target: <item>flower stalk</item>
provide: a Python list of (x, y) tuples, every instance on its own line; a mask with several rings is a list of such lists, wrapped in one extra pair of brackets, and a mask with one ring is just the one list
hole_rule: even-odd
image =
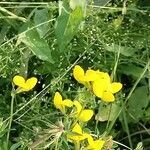
[(11, 94), (11, 104), (10, 113), (10, 117), (8, 127), (7, 138), (7, 142), (6, 140), (7, 144), (7, 149), (9, 145), (9, 140), (11, 127), (13, 119), (13, 113), (14, 105), (15, 95), (16, 95), (14, 91), (12, 91)]

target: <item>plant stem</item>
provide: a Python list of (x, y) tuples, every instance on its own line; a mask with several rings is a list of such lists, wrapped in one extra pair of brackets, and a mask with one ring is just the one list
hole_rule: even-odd
[(130, 148), (133, 149), (133, 146), (130, 134), (130, 132), (127, 119), (126, 116), (125, 108), (123, 107), (122, 111), (124, 123), (125, 127), (128, 137)]
[(15, 95), (12, 91), (11, 96), (11, 103), (10, 116), (9, 124), (8, 128), (7, 137), (7, 142), (6, 140), (7, 144), (7, 148), (9, 144), (9, 139), (11, 127), (13, 118), (13, 111), (14, 103)]
[(78, 141), (76, 142), (75, 143), (75, 150), (80, 150), (80, 142)]
[(17, 19), (23, 22), (26, 22), (26, 19), (22, 17), (20, 17), (16, 15), (4, 8), (0, 7), (0, 11), (4, 12), (5, 13), (6, 13), (12, 17)]

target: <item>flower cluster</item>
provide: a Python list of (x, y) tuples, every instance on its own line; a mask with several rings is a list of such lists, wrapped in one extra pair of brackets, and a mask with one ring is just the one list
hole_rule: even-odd
[(93, 110), (89, 109), (83, 109), (83, 108), (79, 101), (75, 100), (76, 101), (72, 101), (69, 99), (62, 100), (62, 97), (59, 92), (56, 92), (54, 96), (54, 103), (55, 107), (61, 111), (63, 113), (65, 113), (65, 107), (73, 107), (74, 111), (72, 113), (74, 117), (75, 118), (76, 118), (81, 121), (85, 122), (89, 121), (92, 117), (94, 113), (93, 114)]
[(81, 127), (78, 123), (73, 127), (72, 132), (75, 134), (73, 135), (68, 135), (68, 138), (78, 143), (81, 141), (86, 140), (88, 141), (88, 144), (86, 148), (88, 150), (101, 150), (105, 143), (105, 141), (101, 139), (95, 140), (93, 138), (90, 134), (86, 133), (83, 132)]
[(100, 70), (94, 71), (96, 70), (88, 69), (85, 73), (84, 70), (78, 65), (76, 65), (73, 70), (73, 74), (75, 79), (80, 83), (84, 85), (88, 88), (93, 91), (94, 94), (102, 100), (106, 102), (113, 102), (115, 99), (114, 94), (118, 92), (122, 87), (122, 84), (118, 82), (111, 82), (111, 79), (108, 73), (99, 71)]
[[(85, 109), (86, 105), (85, 107), (81, 102), (80, 104), (80, 100), (75, 100), (73, 101), (69, 99), (64, 99), (63, 101), (61, 94), (57, 91), (54, 96), (54, 104), (56, 108), (60, 110), (63, 114), (66, 114), (67, 110), (69, 107), (71, 111), (69, 115), (66, 116), (68, 116), (72, 119), (71, 124), (72, 124), (70, 128), (71, 132), (67, 133), (67, 137), (69, 141), (72, 141), (78, 145), (85, 141), (84, 147), (88, 150), (92, 149), (93, 150), (101, 150), (104, 145), (105, 141), (102, 139), (96, 139), (92, 137), (89, 133), (83, 131), (82, 129), (83, 123), (85, 123), (91, 119), (94, 114), (94, 111), (90, 109)], [(99, 70), (95, 71), (96, 70), (88, 69), (85, 73), (84, 70), (78, 65), (76, 65), (73, 70), (73, 75), (75, 79), (89, 89), (98, 97), (102, 100), (106, 102), (113, 102), (115, 99), (114, 94), (118, 92), (122, 87), (122, 84), (118, 82), (111, 82), (111, 79), (107, 72), (100, 72)]]
[[(104, 146), (105, 142), (106, 141), (100, 138), (98, 139), (93, 138), (90, 133), (84, 132), (82, 129), (83, 125), (87, 122), (93, 117), (94, 113), (95, 112), (91, 109), (86, 108), (87, 106), (81, 102), (80, 98), (77, 100), (63, 99), (60, 93), (56, 92), (54, 96), (53, 103), (54, 101), (54, 106), (58, 109), (65, 115), (67, 114), (68, 119), (67, 122), (69, 125), (69, 129), (66, 130), (67, 135), (67, 139), (72, 142), (73, 142), (78, 145), (80, 150), (81, 143), (84, 142), (83, 147), (88, 150), (101, 150)], [(106, 102), (113, 102), (115, 99), (114, 94), (118, 92), (122, 87), (122, 84), (118, 82), (111, 82), (111, 79), (108, 73), (97, 70), (88, 69), (86, 72), (78, 65), (76, 65), (73, 70), (73, 75), (76, 80), (80, 83), (82, 84), (91, 91), (98, 97), (102, 100)], [(19, 93), (33, 89), (37, 82), (37, 78), (33, 77), (30, 78), (26, 80), (21, 76), (17, 75), (13, 78), (13, 83), (19, 87), (14, 92)], [(70, 109), (69, 114), (68, 116), (68, 109)]]
[(102, 148), (105, 142), (105, 141), (101, 139), (95, 140), (93, 138), (89, 133), (85, 133), (83, 132), (81, 127), (79, 123), (86, 122), (90, 120), (94, 114), (93, 110), (89, 109), (84, 109), (79, 101), (76, 100), (72, 101), (69, 99), (67, 99), (63, 100), (62, 97), (59, 92), (56, 92), (54, 96), (54, 103), (55, 107), (61, 111), (62, 113), (66, 113), (66, 107), (72, 107), (72, 112), (74, 120), (76, 120), (75, 124), (72, 129), (71, 131), (72, 132), (67, 134), (67, 138), (72, 141), (75, 141), (76, 143), (80, 143), (80, 141), (86, 140), (88, 141), (88, 145), (87, 145), (86, 149), (99, 150)]

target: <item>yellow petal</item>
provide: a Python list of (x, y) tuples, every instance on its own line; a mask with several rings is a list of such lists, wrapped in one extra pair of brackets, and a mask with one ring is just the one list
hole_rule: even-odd
[(100, 148), (97, 150), (101, 150), (104, 145), (105, 141), (103, 140), (96, 140), (95, 139), (94, 144), (96, 147), (96, 148)]
[(92, 142), (92, 144), (91, 142), (87, 148), (89, 150), (101, 150), (103, 148), (105, 141), (103, 140), (96, 140)]
[(92, 136), (91, 136), (89, 133), (87, 137), (88, 139), (88, 143), (91, 145), (93, 142), (94, 141)]
[(86, 139), (87, 138), (86, 134), (82, 133), (82, 131), (81, 127), (77, 122), (76, 124), (73, 128), (72, 130), (73, 134), (69, 134), (67, 137), (72, 140), (76, 141), (80, 141)]
[(73, 128), (72, 131), (79, 134), (82, 134), (82, 130), (81, 126), (77, 123), (76, 124)]
[(79, 116), (79, 120), (84, 121), (82, 122), (86, 122), (89, 121), (92, 117), (94, 113), (92, 110), (88, 109), (83, 109), (85, 110), (82, 110), (80, 115)]
[(73, 134), (69, 134), (67, 137), (72, 140), (75, 141), (81, 141), (87, 138), (88, 137), (84, 136), (84, 134), (72, 133)]
[(87, 149), (91, 150), (89, 149), (94, 150), (101, 150), (104, 145), (105, 141), (100, 139), (98, 140), (96, 140), (94, 141), (92, 136), (89, 134), (87, 136), (89, 145), (88, 145)]
[(108, 85), (109, 84), (111, 80), (111, 79), (108, 73), (97, 71), (98, 78), (100, 79), (104, 79), (105, 81), (105, 83), (106, 81)]
[(82, 108), (81, 103), (80, 105), (79, 101), (75, 100), (73, 103), (76, 107), (77, 111), (77, 115), (81, 112)]
[(77, 123), (72, 130), (73, 133), (68, 135), (68, 137), (69, 139), (77, 141), (80, 140), (81, 136), (82, 138), (82, 130), (79, 124)]
[(31, 90), (36, 84), (37, 82), (37, 78), (34, 77), (30, 78), (26, 81), (25, 80), (22, 76), (18, 76), (18, 75), (14, 77), (13, 80), (14, 84), (18, 86), (19, 86), (17, 90), (16, 91), (17, 93), (21, 93), (22, 92)]
[(93, 92), (97, 97), (101, 98), (105, 89), (105, 85), (103, 84), (105, 84), (102, 79), (102, 83), (100, 80), (100, 82), (94, 81), (92, 85)]
[(103, 95), (101, 99), (106, 102), (113, 102), (115, 99), (114, 95), (110, 92), (109, 91), (105, 91), (104, 93), (103, 91)]
[(76, 80), (80, 83), (84, 84), (85, 82), (85, 74), (83, 69), (78, 65), (76, 65), (73, 70), (73, 75)]
[(93, 81), (97, 79), (98, 77), (97, 72), (93, 70), (89, 69), (90, 70), (87, 70), (85, 74), (87, 82), (88, 81)]
[(37, 82), (37, 78), (33, 77), (32, 77), (28, 79), (25, 84), (26, 84), (26, 87), (23, 87), (28, 90), (29, 90), (33, 89)]
[(54, 98), (54, 104), (57, 109), (61, 109), (62, 107), (62, 97), (59, 92), (56, 92)]
[(110, 82), (111, 79), (110, 78), (109, 74), (104, 72), (102, 73), (101, 71), (102, 75), (102, 79), (103, 78)]
[(25, 79), (21, 76), (16, 75), (13, 79), (14, 84), (20, 87), (24, 88), (25, 86)]
[(116, 93), (121, 90), (122, 86), (122, 84), (118, 82), (113, 82), (112, 84), (111, 82), (110, 89), (112, 93)]
[(73, 106), (73, 102), (71, 100), (67, 99), (66, 99), (64, 100), (63, 101), (63, 105), (68, 107), (72, 107)]

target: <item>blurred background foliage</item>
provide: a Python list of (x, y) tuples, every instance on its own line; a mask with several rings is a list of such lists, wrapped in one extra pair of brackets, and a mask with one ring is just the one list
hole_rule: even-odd
[[(13, 124), (13, 129), (11, 133), (11, 143), (17, 143), (16, 148), (20, 146), (19, 141), (21, 141), (22, 145), (21, 149), (26, 148), (33, 139), (44, 129), (48, 127), (50, 123), (58, 119), (54, 116), (52, 101), (52, 95), (56, 90), (65, 91), (63, 95), (73, 97), (77, 88), (82, 86), (77, 84), (72, 77), (72, 71), (67, 71), (74, 62), (79, 64), (86, 69), (89, 67), (95, 69), (99, 69), (103, 71), (107, 71), (112, 75), (113, 79), (123, 83), (123, 90), (120, 98), (124, 101), (134, 86), (134, 90), (129, 98), (123, 112), (119, 117), (113, 132), (116, 140), (128, 145), (127, 136), (130, 128), (130, 135), (132, 139), (133, 146), (135, 147), (139, 141), (143, 142), (145, 149), (150, 149), (150, 139), (148, 135), (150, 135), (150, 119), (150, 68), (145, 68), (149, 62), (150, 52), (150, 21), (149, 17), (150, 11), (150, 4), (149, 0), (130, 0), (126, 1), (120, 0), (102, 0), (88, 1), (86, 8), (86, 16), (83, 9), (75, 10), (71, 10), (68, 5), (62, 6), (71, 13), (68, 15), (56, 1), (45, 0), (37, 0), (18, 1), (11, 0), (8, 2), (4, 0), (0, 2), (0, 85), (1, 89), (0, 96), (0, 118), (6, 119), (9, 118), (11, 82), (14, 75), (19, 74), (26, 76), (36, 76), (39, 80), (38, 85), (35, 89), (35, 92), (31, 92), (17, 96), (14, 111), (20, 108), (43, 89), (46, 85), (51, 84), (49, 88), (40, 94), (31, 104), (16, 115)], [(108, 119), (106, 109), (102, 109), (102, 120)], [(114, 110), (121, 105), (121, 101), (116, 103), (117, 107), (113, 106)], [(105, 121), (99, 123), (101, 128), (106, 125)], [(1, 150), (5, 144), (1, 139)], [(64, 4), (68, 2), (64, 0)], [(101, 106), (104, 108), (109, 106)], [(127, 121), (127, 125), (123, 124)], [(64, 72), (67, 75), (63, 76)], [(67, 31), (65, 34), (63, 30)], [(59, 11), (62, 9), (61, 14)], [(139, 80), (138, 84), (135, 83)], [(21, 114), (24, 114), (21, 118)]]

